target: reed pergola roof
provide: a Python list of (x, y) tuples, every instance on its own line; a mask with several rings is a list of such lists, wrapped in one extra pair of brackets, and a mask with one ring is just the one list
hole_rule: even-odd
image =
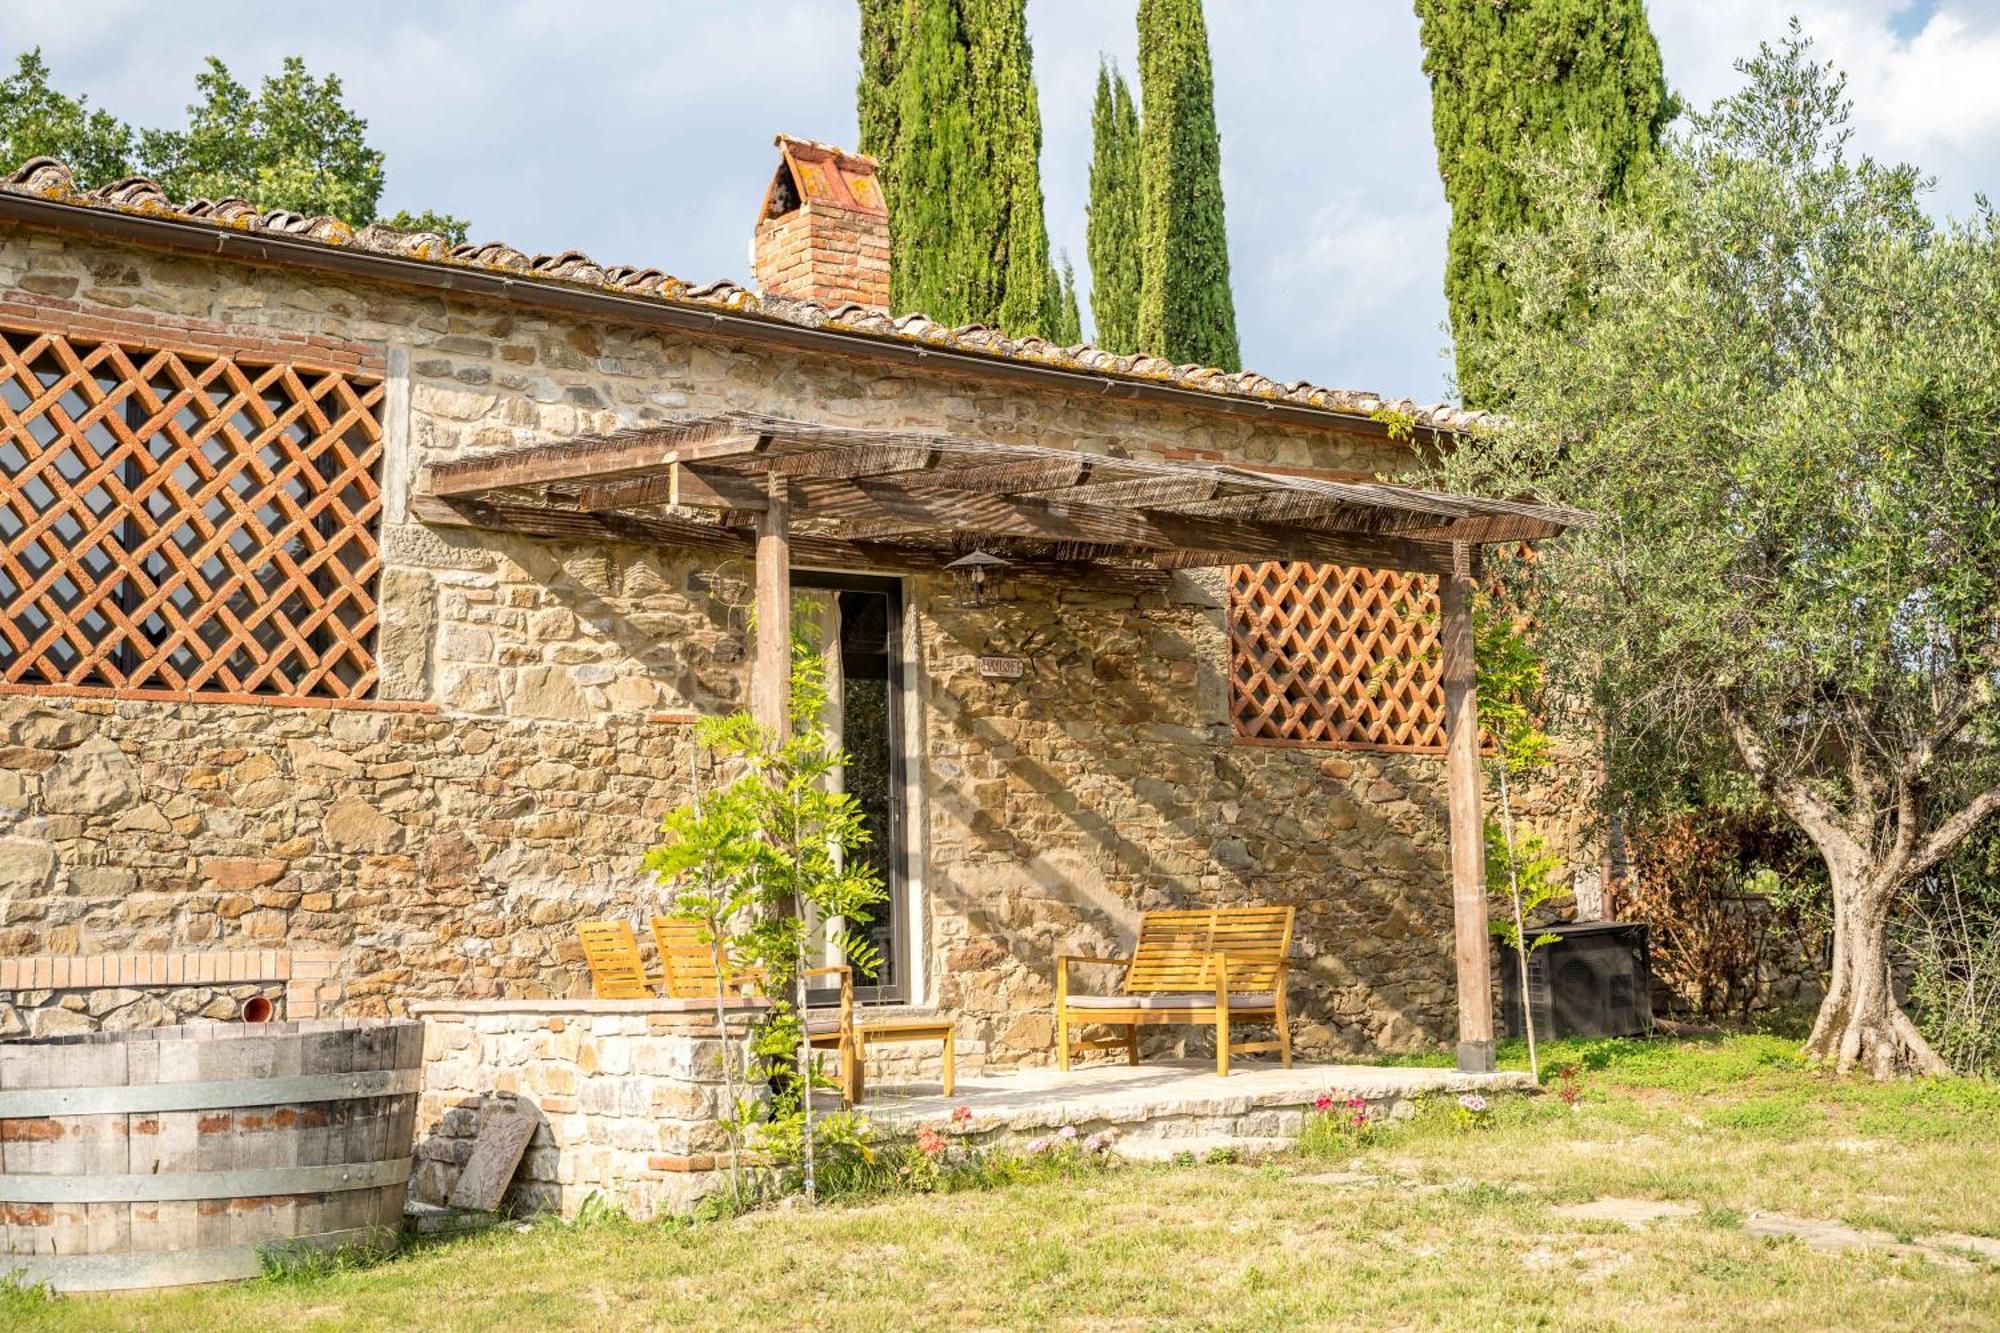
[(1436, 573), (1450, 569), (1453, 547), (1551, 538), (1584, 518), (1574, 511), (1515, 501), (1479, 499), (1378, 482), (1324, 480), (1203, 462), (1159, 461), (985, 440), (938, 432), (830, 425), (740, 413), (492, 454), (436, 466), (413, 503), (413, 516), (430, 523), (473, 526), (559, 539), (624, 541), (749, 555), (757, 518), (777, 502), (785, 508), (793, 565), (896, 572), (933, 572), (976, 547), (1004, 557), (1023, 573), (1036, 570), (1140, 583), (1160, 581), (1173, 569), (1275, 560), (1360, 564)]

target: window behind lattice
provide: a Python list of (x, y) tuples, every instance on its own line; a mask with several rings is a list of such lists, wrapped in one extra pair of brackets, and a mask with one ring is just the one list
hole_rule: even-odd
[(359, 375), (221, 353), (153, 350), (50, 333), (0, 328), (0, 683), (303, 698), (364, 699), (374, 687), (382, 383)]
[(1441, 753), (1445, 740), (1437, 584), (1433, 576), (1346, 566), (1269, 563), (1234, 566), (1230, 575), (1228, 610), (1232, 680), (1231, 703), (1236, 734), (1245, 740)]

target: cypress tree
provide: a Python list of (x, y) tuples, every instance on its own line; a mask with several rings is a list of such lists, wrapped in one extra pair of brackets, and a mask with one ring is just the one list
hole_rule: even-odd
[(1092, 119), (1093, 145), (1087, 212), (1087, 248), (1092, 284), (1090, 298), (1097, 346), (1126, 355), (1138, 350), (1138, 310), (1142, 277), (1140, 226), (1140, 118), (1128, 85), (1116, 68), (1101, 61)]
[[(1015, 335), (1050, 334), (1062, 320), (1060, 288), (1050, 264), (1039, 174), (1041, 130), (1023, 0), (907, 0), (903, 27), (889, 37), (888, 63), (895, 64), (893, 121), (864, 94), (871, 152), (883, 153), (890, 216), (892, 305), (900, 311), (917, 310), (945, 323), (985, 322)], [(864, 44), (870, 40), (870, 9), (864, 9)], [(876, 19), (893, 25), (887, 9), (873, 9)], [(865, 45), (863, 89), (870, 84)]]
[(861, 151), (886, 164), (893, 158), (897, 134), (899, 106), (895, 88), (903, 33), (907, 23), (908, 0), (859, 0), (861, 73), (857, 85), (857, 108)]
[(1174, 360), (1237, 370), (1240, 360), (1231, 292), (1211, 63), (1201, 0), (1141, 0), (1138, 11), (1141, 100), (1142, 284), (1138, 315), (1139, 349)]
[(1066, 347), (1082, 343), (1081, 322), (1073, 266), (1066, 252), (1062, 256), (1060, 271), (1052, 266), (1049, 272), (1049, 280), (1052, 286), (1049, 298), (1049, 307), (1054, 313), (1054, 318), (1045, 336), (1053, 343)]
[(1499, 0), (1471, 5), (1460, 0), (1415, 0), (1432, 92), (1432, 118), (1439, 168), (1452, 214), (1445, 283), (1459, 359), (1462, 398), (1478, 402), (1483, 389), (1468, 376), (1465, 348), (1473, 339), (1504, 324), (1516, 307), (1516, 297), (1493, 253), (1494, 242), (1510, 233), (1543, 227), (1522, 180), (1527, 158), (1566, 151), (1573, 136), (1581, 135), (1600, 157), (1608, 198), (1626, 198), (1635, 175), (1676, 110), (1641, 0)]

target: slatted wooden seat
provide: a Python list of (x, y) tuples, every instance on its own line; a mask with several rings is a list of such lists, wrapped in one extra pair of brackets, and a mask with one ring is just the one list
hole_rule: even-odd
[[(807, 1040), (813, 1049), (837, 1051), (843, 1100), (856, 1105), (865, 1098), (865, 1053), (868, 1045), (936, 1040), (943, 1044), (942, 1092), (948, 1097), (955, 1088), (955, 1035), (952, 1023), (943, 1017), (868, 1017), (857, 1012), (853, 996), (852, 969), (843, 965), (811, 969), (804, 974), (809, 980), (837, 976), (841, 993), (837, 1010), (807, 1012)], [(713, 998), (717, 993), (717, 952), (713, 944), (702, 940), (704, 928), (699, 921), (661, 916), (652, 918), (651, 927), (661, 959), (667, 995), (678, 998)], [(753, 968), (730, 971), (729, 988), (734, 994), (761, 995), (761, 975)]]
[[(1294, 910), (1290, 907), (1246, 907), (1147, 912), (1142, 915), (1138, 941), (1130, 959), (1066, 955), (1058, 958), (1056, 984), (1057, 1045), (1060, 1068), (1067, 1070), (1074, 1052), (1097, 1049), (1124, 1049), (1131, 1064), (1138, 1064), (1138, 1027), (1148, 1024), (1213, 1024), (1216, 1030), (1217, 1074), (1227, 1076), (1232, 1053), (1277, 1050), (1287, 1068), (1292, 1062), (1286, 987)], [(1117, 995), (1074, 995), (1069, 990), (1070, 968), (1079, 963), (1125, 968)], [(1277, 1028), (1277, 1040), (1232, 1045), (1229, 1029), (1232, 1023), (1271, 1023)], [(1072, 1042), (1070, 1028), (1082, 1024), (1107, 1024), (1126, 1028), (1124, 1037)]]
[(594, 999), (648, 999), (658, 997), (646, 975), (633, 930), (628, 922), (621, 920), (579, 922), (577, 929), (592, 980)]
[[(706, 928), (701, 921), (656, 915), (651, 919), (650, 928), (661, 963), (665, 993), (670, 997), (691, 999), (714, 998), (718, 992), (718, 965), (720, 952), (714, 942), (702, 939)], [(724, 994), (752, 995), (759, 994), (760, 972), (755, 968), (741, 969), (731, 968)]]

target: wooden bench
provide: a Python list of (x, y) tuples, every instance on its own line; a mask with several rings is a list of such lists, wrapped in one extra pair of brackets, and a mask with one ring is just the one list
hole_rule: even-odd
[[(808, 970), (807, 978), (839, 977), (839, 1008), (833, 1013), (810, 1010), (806, 1016), (807, 1041), (812, 1048), (838, 1052), (843, 1099), (857, 1105), (865, 1098), (865, 1053), (868, 1045), (940, 1040), (943, 1048), (942, 1080), (944, 1096), (950, 1096), (955, 1089), (955, 1035), (952, 1023), (945, 1018), (874, 1018), (856, 1014), (851, 967), (835, 966)], [(652, 918), (651, 927), (664, 972), (667, 995), (677, 998), (713, 998), (717, 992), (719, 954), (713, 943), (702, 941), (703, 926), (697, 921), (662, 916)], [(760, 975), (748, 969), (730, 973), (727, 988), (734, 993), (759, 994)]]
[[(1292, 1061), (1286, 987), (1294, 911), (1293, 907), (1249, 907), (1143, 912), (1138, 940), (1130, 959), (1067, 955), (1058, 958), (1055, 1001), (1059, 1066), (1066, 1071), (1075, 1052), (1099, 1049), (1124, 1049), (1131, 1064), (1138, 1065), (1138, 1029), (1147, 1024), (1211, 1024), (1215, 1025), (1217, 1074), (1227, 1076), (1232, 1053), (1278, 1050), (1286, 1068)], [(1069, 985), (1071, 967), (1084, 964), (1122, 967), (1124, 971), (1118, 994), (1072, 995)], [(1231, 1023), (1274, 1024), (1276, 1041), (1231, 1044)], [(1072, 1042), (1071, 1026), (1087, 1024), (1124, 1026), (1124, 1037)]]

